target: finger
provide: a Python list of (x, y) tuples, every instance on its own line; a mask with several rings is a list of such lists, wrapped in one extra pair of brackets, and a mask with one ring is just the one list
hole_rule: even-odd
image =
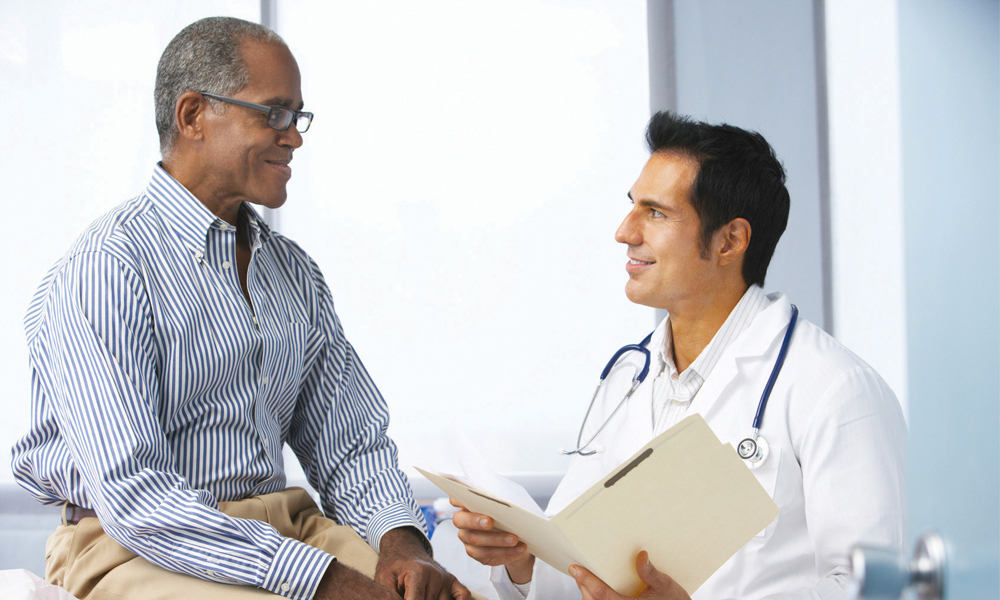
[(646, 551), (641, 551), (637, 557), (636, 562), (636, 567), (637, 573), (642, 581), (647, 585), (649, 589), (664, 595), (668, 593), (673, 597), (687, 597), (687, 593), (670, 576), (665, 573), (658, 571), (651, 562)]
[(471, 591), (456, 578), (452, 576), (450, 588), (449, 590), (442, 589), (442, 593), (441, 600), (447, 600), (453, 598), (456, 600), (471, 600)]
[(454, 498), (450, 497), (449, 496), (449, 501), (451, 505), (461, 509), (463, 510), (467, 510), (467, 508), (458, 500)]
[(422, 569), (416, 568), (410, 568), (401, 573), (398, 580), (401, 589), (399, 591), (405, 600), (424, 600), (428, 597), (426, 593), (427, 583), (426, 572)]
[(373, 579), (377, 583), (392, 590), (399, 591), (398, 587), (396, 574), (389, 568), (378, 568), (382, 565), (378, 564)]
[(525, 544), (521, 543), (512, 548), (505, 548), (487, 547), (465, 544), (465, 548), (466, 552), (469, 556), (482, 564), (489, 566), (498, 566), (510, 563), (516, 560), (523, 558), (527, 553), (527, 548)]
[(453, 515), (452, 520), (456, 528), (461, 529), (469, 529), (485, 531), (491, 530), (494, 525), (493, 519), (485, 515), (470, 512), (466, 510), (462, 510)]
[(506, 548), (511, 547), (515, 547), (519, 541), (516, 535), (502, 531), (480, 531), (468, 529), (460, 529), (456, 535), (463, 543), (480, 546)]
[(657, 586), (653, 584), (659, 583), (661, 573), (656, 570), (649, 559), (647, 551), (641, 551), (636, 558), (636, 571), (642, 581), (652, 588)]
[(579, 565), (572, 565), (570, 568), (570, 573), (574, 578), (584, 597), (594, 600), (623, 600), (626, 598), (613, 590), (599, 578), (588, 570)]

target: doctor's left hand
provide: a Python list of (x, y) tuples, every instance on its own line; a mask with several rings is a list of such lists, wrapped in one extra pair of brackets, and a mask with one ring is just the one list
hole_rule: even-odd
[[(657, 600), (690, 600), (690, 597), (683, 588), (667, 575), (656, 570), (648, 559), (648, 553), (642, 550), (637, 557), (636, 564), (637, 573), (647, 587), (637, 598)], [(580, 565), (572, 565), (569, 572), (574, 578), (582, 594), (584, 600), (622, 600), (629, 598), (616, 592), (599, 578)]]

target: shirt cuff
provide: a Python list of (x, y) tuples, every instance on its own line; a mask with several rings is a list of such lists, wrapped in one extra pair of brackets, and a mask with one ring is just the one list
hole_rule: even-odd
[(404, 503), (393, 503), (380, 510), (370, 519), (366, 531), (367, 542), (378, 552), (382, 537), (390, 530), (402, 527), (413, 527), (420, 531), (426, 538), (427, 530), (422, 514), (415, 514), (409, 505)]
[(329, 553), (293, 539), (285, 539), (276, 552), (261, 587), (273, 593), (295, 600), (311, 600), (327, 568), (334, 559)]
[(505, 566), (491, 567), (490, 580), (501, 600), (525, 600), (530, 592), (531, 585), (531, 581), (521, 585), (514, 583), (510, 577), (508, 572)]

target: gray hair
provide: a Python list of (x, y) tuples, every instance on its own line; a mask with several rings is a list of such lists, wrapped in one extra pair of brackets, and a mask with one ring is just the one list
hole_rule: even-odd
[[(175, 108), (178, 98), (187, 91), (203, 91), (224, 96), (232, 96), (249, 83), (249, 71), (241, 56), (240, 42), (245, 39), (285, 45), (280, 36), (262, 25), (230, 17), (210, 17), (192, 23), (179, 32), (166, 47), (158, 63), (154, 91), (156, 124), (160, 142), (161, 155), (167, 158), (177, 140), (178, 130), (175, 119)], [(216, 101), (209, 99), (214, 107)]]

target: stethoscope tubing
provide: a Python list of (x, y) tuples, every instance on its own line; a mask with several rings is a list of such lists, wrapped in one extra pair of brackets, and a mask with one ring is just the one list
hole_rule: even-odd
[(791, 305), (792, 314), (780, 348), (779, 353), (774, 366), (759, 401), (757, 410), (752, 425), (753, 429), (759, 431), (767, 403), (772, 390), (778, 376), (782, 368), (786, 357), (789, 344), (796, 324), (799, 311), (796, 305)]
[[(590, 456), (597, 453), (597, 449), (587, 451), (585, 450), (600, 434), (646, 378), (650, 369), (651, 355), (647, 347), (654, 332), (650, 332), (639, 344), (626, 345), (618, 350), (604, 368), (578, 433), (577, 446), (574, 450), (559, 450), (564, 455)], [(633, 376), (633, 380), (629, 390), (601, 426), (585, 443), (581, 444), (583, 432), (597, 397), (605, 380), (621, 356), (629, 351), (638, 351), (644, 355), (644, 365)], [(796, 305), (791, 304), (791, 316), (778, 355), (761, 396), (752, 424), (752, 436), (742, 441), (739, 448), (739, 454), (752, 469), (757, 467), (767, 458), (767, 444), (763, 438), (758, 439), (764, 413), (771, 393), (785, 360), (792, 335), (796, 325), (799, 311)], [(748, 444), (753, 449), (745, 456), (744, 444)]]

